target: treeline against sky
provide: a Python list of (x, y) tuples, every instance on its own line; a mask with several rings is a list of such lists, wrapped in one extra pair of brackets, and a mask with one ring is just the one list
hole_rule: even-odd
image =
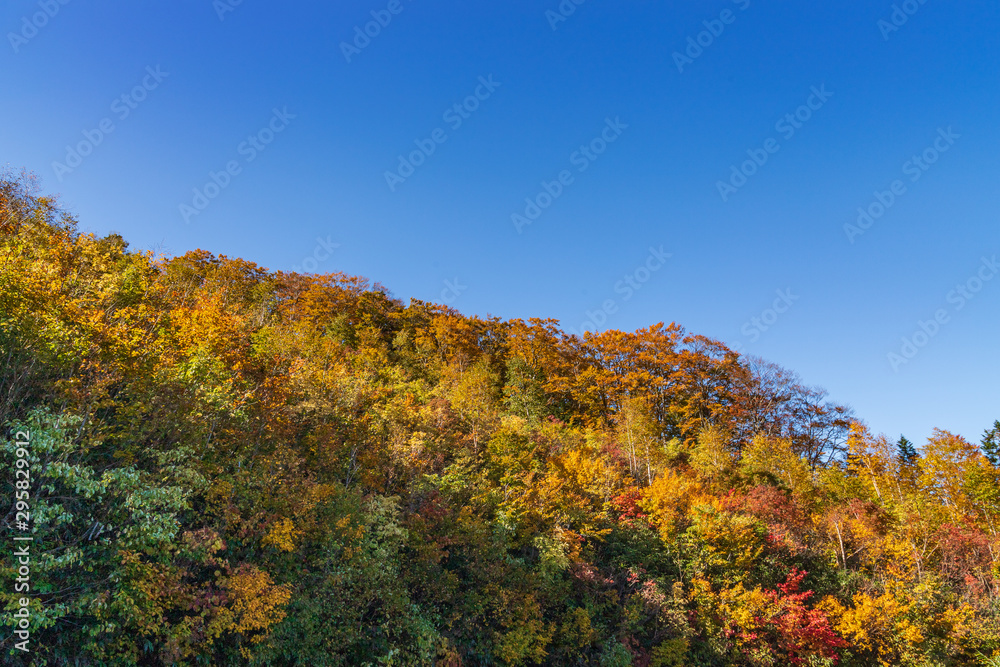
[[(553, 321), (466, 317), (443, 305), (395, 300), (382, 286), (354, 276), (286, 274), (200, 250), (170, 258), (130, 250), (122, 237), (82, 235), (53, 199), (38, 194), (29, 178), (5, 176), (0, 184), (0, 452), (5, 472), (14, 469), (16, 431), (31, 432), (32, 654), (14, 650), (15, 562), (0, 562), (3, 660), (41, 665), (436, 665), (751, 666), (1000, 665), (1000, 467), (1000, 423), (977, 444), (942, 430), (920, 446), (871, 434), (853, 414), (784, 370), (672, 325), (570, 337)], [(4, 498), (14, 498), (14, 473), (4, 474)]]

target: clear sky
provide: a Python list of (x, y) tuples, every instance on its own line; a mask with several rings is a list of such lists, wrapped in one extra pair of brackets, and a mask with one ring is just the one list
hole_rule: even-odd
[(936, 425), (975, 439), (1000, 415), (998, 328), (1000, 317), (1000, 127), (1000, 5), (994, 0), (858, 0), (836, 3), (547, 1), (487, 3), (382, 0), (314, 2), (7, 0), (0, 9), (0, 163), (35, 171), (89, 232), (120, 232), (134, 247), (178, 254), (199, 247), (284, 270), (342, 271), (382, 281), (396, 297), (446, 302), (467, 314), (559, 318), (567, 328), (630, 329), (671, 321), (786, 366), (851, 406), (877, 431), (922, 442)]

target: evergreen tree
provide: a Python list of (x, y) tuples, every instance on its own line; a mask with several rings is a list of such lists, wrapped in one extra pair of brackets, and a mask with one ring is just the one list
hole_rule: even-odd
[(1000, 468), (1000, 420), (996, 420), (992, 429), (985, 431), (982, 442), (982, 449), (984, 454), (991, 464)]
[(919, 457), (918, 453), (912, 442), (908, 440), (905, 436), (902, 435), (897, 443), (897, 455), (903, 465), (913, 465)]

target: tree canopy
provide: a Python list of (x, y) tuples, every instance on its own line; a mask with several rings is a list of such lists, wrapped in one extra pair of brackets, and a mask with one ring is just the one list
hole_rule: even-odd
[[(26, 176), (0, 179), (0, 420), (6, 431), (0, 450), (4, 471), (14, 470), (16, 432), (30, 432), (32, 661), (40, 665), (363, 665), (908, 666), (1000, 664), (1000, 478), (997, 422), (978, 446), (942, 429), (920, 446), (872, 434), (854, 414), (786, 370), (665, 322), (633, 332), (567, 335), (554, 320), (467, 317), (445, 306), (413, 300), (404, 305), (379, 284), (340, 273), (304, 276), (198, 250), (174, 258), (130, 250), (124, 238), (89, 236)], [(15, 562), (0, 562), (4, 658), (14, 660)], [(3, 475), (5, 497), (14, 498), (13, 473)]]

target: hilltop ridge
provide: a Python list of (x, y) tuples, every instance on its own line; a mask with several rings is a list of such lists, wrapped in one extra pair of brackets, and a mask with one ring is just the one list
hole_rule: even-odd
[[(0, 180), (0, 417), (8, 436), (0, 448), (5, 470), (30, 469), (32, 560), (30, 605), (20, 605), (9, 560), (3, 562), (5, 624), (19, 605), (31, 611), (34, 658), (51, 664), (554, 665), (996, 665), (1000, 655), (1000, 537), (1000, 422), (977, 445), (941, 429), (921, 447), (871, 434), (852, 411), (773, 363), (743, 355), (673, 323), (579, 337), (550, 319), (470, 318), (445, 305), (394, 299), (383, 286), (356, 275), (283, 273), (199, 249), (173, 258), (132, 251), (120, 236), (89, 236), (25, 178)], [(17, 656), (16, 636), (4, 632), (3, 653)], [(9, 474), (2, 481), (11, 499), (20, 488)]]

